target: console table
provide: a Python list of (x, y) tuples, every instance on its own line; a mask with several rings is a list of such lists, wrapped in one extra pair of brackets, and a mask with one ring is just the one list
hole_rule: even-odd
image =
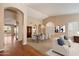
[(79, 36), (74, 36), (74, 42), (75, 42), (79, 43)]

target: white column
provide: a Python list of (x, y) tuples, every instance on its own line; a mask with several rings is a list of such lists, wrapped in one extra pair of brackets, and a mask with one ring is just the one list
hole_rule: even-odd
[(23, 45), (26, 45), (27, 43), (27, 13), (24, 13), (24, 17), (23, 24)]
[(18, 12), (17, 15), (18, 26), (17, 24), (18, 28), (18, 41), (21, 41), (23, 38), (23, 33), (22, 35), (23, 31), (23, 22), (22, 24), (23, 21), (22, 16), (23, 16), (21, 12)]
[(4, 9), (0, 4), (0, 50), (1, 52), (4, 48)]
[(66, 24), (65, 27), (65, 33), (68, 38), (68, 24)]

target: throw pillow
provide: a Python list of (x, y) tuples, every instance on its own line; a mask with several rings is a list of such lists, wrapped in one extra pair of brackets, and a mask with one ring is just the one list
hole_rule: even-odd
[(63, 46), (64, 44), (64, 40), (62, 39), (57, 39), (58, 45)]

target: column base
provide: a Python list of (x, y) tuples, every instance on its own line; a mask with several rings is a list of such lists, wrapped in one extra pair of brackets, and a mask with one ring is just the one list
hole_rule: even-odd
[(25, 45), (28, 43), (24, 42), (21, 44)]
[(3, 52), (4, 50), (5, 49), (0, 49), (0, 52)]

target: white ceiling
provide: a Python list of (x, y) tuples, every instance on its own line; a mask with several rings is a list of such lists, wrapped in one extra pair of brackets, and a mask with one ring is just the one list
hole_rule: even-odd
[[(39, 20), (41, 20), (47, 17), (52, 16), (64, 15), (68, 14), (79, 13), (79, 3), (71, 3), (73, 4), (69, 3), (70, 4), (66, 3), (26, 3), (28, 4), (24, 4), (28, 6), (27, 11), (27, 15), (35, 18)], [(14, 19), (16, 18), (12, 18), (14, 17), (10, 15), (13, 13), (7, 12), (4, 14), (6, 15), (5, 18), (5, 24), (8, 24), (6, 23), (11, 24), (9, 23), (14, 24), (15, 24), (15, 21), (14, 21), (10, 19)]]
[[(28, 7), (32, 8), (32, 9), (37, 10), (38, 12), (42, 13), (42, 17), (41, 14), (38, 13), (38, 14), (35, 14), (35, 11), (32, 11), (32, 13), (30, 12), (30, 14), (32, 17), (39, 17), (41, 19), (47, 17), (47, 16), (58, 16), (58, 15), (66, 15), (67, 14), (79, 13), (79, 3), (28, 3), (28, 4), (26, 4)], [(43, 15), (46, 15), (46, 16), (43, 16)], [(30, 11), (31, 11), (31, 10)], [(32, 15), (31, 14), (32, 14)], [(40, 16), (41, 16), (41, 17)]]
[(41, 20), (49, 16), (35, 9), (28, 7), (27, 10), (27, 15), (31, 17), (36, 19)]

